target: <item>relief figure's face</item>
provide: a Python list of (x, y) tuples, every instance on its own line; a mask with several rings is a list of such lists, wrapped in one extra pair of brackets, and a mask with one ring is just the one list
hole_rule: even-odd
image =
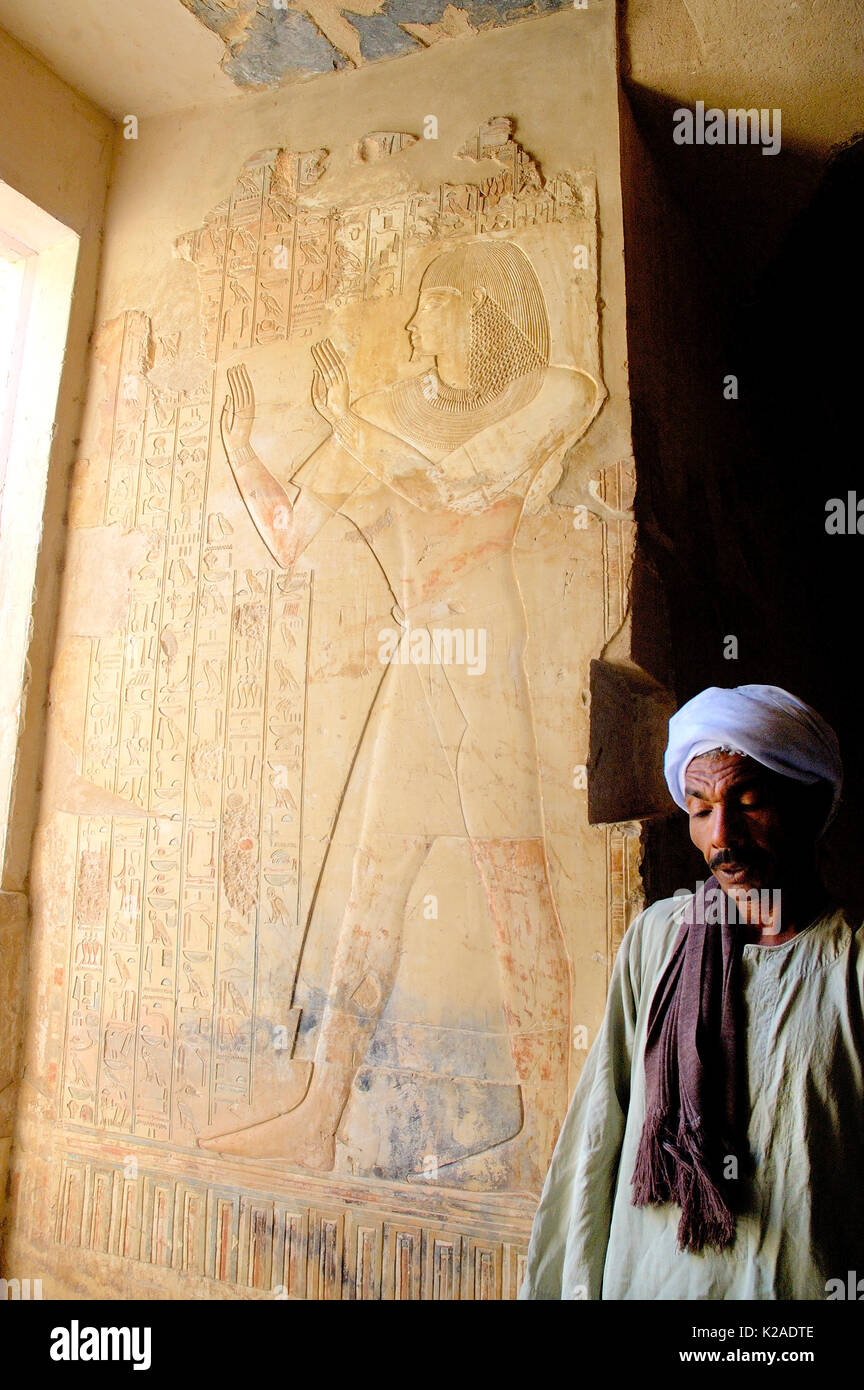
[(451, 380), (454, 385), (466, 385), (471, 331), (471, 313), (478, 297), (476, 293), (467, 300), (458, 290), (445, 287), (421, 288), (417, 308), (406, 326), (412, 349), (412, 356), (433, 356), (443, 380)]

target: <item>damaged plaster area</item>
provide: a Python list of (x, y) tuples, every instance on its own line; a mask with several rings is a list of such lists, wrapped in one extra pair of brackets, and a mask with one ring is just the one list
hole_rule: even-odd
[(227, 45), (222, 69), (240, 87), (275, 86), (281, 82), (406, 54), (445, 40), (502, 26), (566, 7), (565, 0), (536, 0), (527, 4), (515, 4), (510, 0), (494, 0), (490, 3), (457, 5), (436, 0), (355, 0), (346, 5), (334, 0), (181, 0), (185, 7)]

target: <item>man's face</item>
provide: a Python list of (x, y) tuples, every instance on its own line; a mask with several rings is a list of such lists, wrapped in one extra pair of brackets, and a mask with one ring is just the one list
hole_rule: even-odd
[(791, 870), (802, 869), (802, 859), (812, 847), (812, 834), (795, 801), (795, 785), (742, 754), (727, 754), (695, 757), (686, 768), (684, 789), (692, 839), (724, 891), (736, 897), (740, 891), (780, 888)]

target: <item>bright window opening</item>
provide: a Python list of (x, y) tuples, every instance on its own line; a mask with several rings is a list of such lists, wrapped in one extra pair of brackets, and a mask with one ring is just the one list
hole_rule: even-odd
[(0, 182), (0, 653), (0, 864), (4, 863), (10, 808), (13, 804), (17, 751), (26, 711), (26, 675), (35, 579), (60, 382), (62, 374), (79, 241), (76, 234), (6, 184)]

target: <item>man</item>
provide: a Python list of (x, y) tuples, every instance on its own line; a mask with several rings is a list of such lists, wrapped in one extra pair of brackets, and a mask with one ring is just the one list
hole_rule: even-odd
[(836, 735), (814, 710), (777, 686), (703, 690), (671, 719), (665, 762), (667, 783), (713, 876), (695, 892), (658, 902), (635, 918), (616, 958), (604, 1020), (588, 1058), (557, 1144), (532, 1232), (522, 1299), (824, 1299), (864, 1265), (864, 937), (822, 887), (815, 866), (815, 844), (833, 814), (843, 781)]

